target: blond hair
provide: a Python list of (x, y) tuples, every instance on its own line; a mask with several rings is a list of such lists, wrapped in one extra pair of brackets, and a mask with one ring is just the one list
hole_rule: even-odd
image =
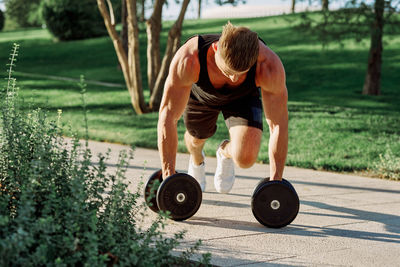
[(257, 61), (259, 49), (259, 42), (257, 33), (256, 33), (245, 27), (237, 27), (228, 22), (223, 28), (221, 36), (218, 43), (218, 49), (222, 58), (229, 68), (236, 71), (244, 71), (249, 69)]

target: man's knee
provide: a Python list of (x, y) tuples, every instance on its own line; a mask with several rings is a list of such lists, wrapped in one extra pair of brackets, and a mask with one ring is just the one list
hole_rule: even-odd
[(253, 151), (242, 151), (239, 153), (235, 153), (235, 155), (233, 155), (233, 159), (236, 164), (237, 165), (241, 168), (249, 168), (253, 166), (257, 159), (258, 155), (258, 150), (257, 152)]
[(237, 126), (230, 128), (230, 132), (231, 140), (229, 147), (229, 151), (231, 156), (236, 164), (237, 165), (242, 168), (249, 168), (256, 162), (258, 155), (259, 149), (261, 144), (262, 132), (259, 128), (245, 126)]
[(187, 131), (186, 130), (184, 137), (187, 145), (188, 144), (189, 144), (193, 146), (199, 146), (204, 144), (207, 139), (199, 139), (193, 136)]

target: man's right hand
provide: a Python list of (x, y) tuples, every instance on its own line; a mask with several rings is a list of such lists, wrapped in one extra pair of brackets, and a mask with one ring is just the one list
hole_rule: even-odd
[(167, 170), (164, 172), (163, 170), (162, 175), (163, 179), (165, 179), (169, 177), (170, 176), (171, 176), (177, 172), (175, 171)]
[(158, 145), (163, 173), (163, 177), (167, 177), (175, 173), (175, 165), (178, 143), (177, 124), (183, 113), (189, 99), (191, 88), (193, 84), (198, 80), (200, 69), (200, 65), (197, 52), (197, 46), (198, 38), (192, 38), (179, 49), (172, 60), (170, 67), (168, 76), (165, 83), (164, 92), (160, 107), (158, 125)]

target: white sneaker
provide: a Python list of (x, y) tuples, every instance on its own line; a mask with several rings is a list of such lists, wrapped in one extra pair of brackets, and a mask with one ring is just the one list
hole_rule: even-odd
[(217, 166), (214, 178), (214, 183), (216, 191), (220, 193), (227, 193), (231, 190), (234, 183), (235, 178), (234, 169), (234, 163), (232, 159), (226, 157), (222, 154), (220, 146), (225, 142), (225, 141), (221, 143), (221, 144), (217, 150), (216, 154), (217, 158)]
[[(206, 184), (205, 165), (204, 161), (199, 165), (195, 165), (192, 159), (192, 156), (190, 156), (188, 170), (188, 174), (195, 178), (199, 183), (201, 188), (202, 192), (204, 192)], [(205, 158), (204, 152), (202, 152), (203, 157)]]

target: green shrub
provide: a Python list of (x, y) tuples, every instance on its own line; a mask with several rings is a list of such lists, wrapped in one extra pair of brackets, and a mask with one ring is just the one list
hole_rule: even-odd
[(74, 40), (83, 39), (100, 36), (107, 34), (104, 22), (99, 12), (96, 1), (90, 0), (43, 0), (42, 7), (43, 17), (50, 32), (60, 40)]
[(42, 25), (43, 23), (41, 12), (40, 4), (41, 0), (32, 0), (28, 1), (24, 0), (6, 0), (5, 3), (6, 7), (6, 11), (7, 17), (18, 24), (18, 27), (37, 27)]
[(2, 31), (4, 27), (5, 19), (3, 11), (0, 9), (0, 31)]
[(389, 145), (387, 145), (386, 150), (384, 154), (379, 154), (379, 161), (375, 162), (372, 167), (372, 172), (379, 176), (381, 178), (391, 179), (396, 180), (400, 180), (400, 155), (395, 155)]
[[(1, 91), (0, 144), (0, 266), (102, 266), (116, 264), (122, 266), (152, 266), (187, 265), (190, 257), (199, 246), (199, 242), (193, 247), (182, 253), (179, 257), (171, 255), (172, 250), (176, 248), (183, 237), (183, 231), (170, 238), (165, 238), (161, 232), (164, 226), (165, 215), (161, 214), (147, 227), (143, 226), (147, 210), (141, 198), (141, 186), (133, 193), (129, 191), (125, 176), (125, 171), (133, 153), (121, 152), (116, 173), (107, 172), (106, 163), (109, 154), (99, 155), (98, 164), (93, 165), (91, 152), (86, 145), (81, 145), (78, 139), (69, 142), (62, 139), (60, 126), (61, 110), (57, 121), (49, 121), (43, 110), (25, 111), (20, 108), (16, 80), (11, 77), (18, 46), (15, 46), (12, 54), (7, 86)], [(81, 83), (83, 106), (85, 111), (85, 84)], [(209, 259), (209, 254), (203, 257), (205, 264)]]

